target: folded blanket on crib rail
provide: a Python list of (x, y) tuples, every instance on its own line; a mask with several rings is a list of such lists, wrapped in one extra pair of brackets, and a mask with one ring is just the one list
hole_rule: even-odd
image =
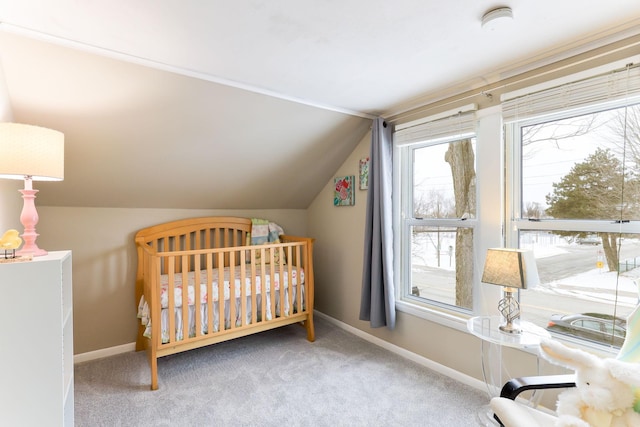
[(266, 219), (252, 218), (252, 226), (250, 236), (250, 245), (257, 245), (271, 243), (279, 243), (279, 236), (284, 233), (284, 229), (277, 224)]
[[(258, 245), (274, 243), (280, 243), (279, 235), (284, 234), (284, 229), (277, 224), (266, 219), (252, 218), (252, 226), (251, 231), (247, 236), (247, 245)], [(279, 256), (279, 251), (275, 251), (274, 255), (275, 263), (279, 264), (280, 261)], [(270, 254), (268, 250), (265, 256), (268, 264), (270, 258)], [(259, 251), (256, 255), (258, 263), (260, 261), (260, 254)]]

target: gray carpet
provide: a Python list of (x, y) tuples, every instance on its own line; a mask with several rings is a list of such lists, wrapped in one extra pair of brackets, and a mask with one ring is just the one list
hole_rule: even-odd
[(159, 391), (149, 391), (150, 374), (145, 353), (128, 353), (75, 365), (75, 426), (413, 426), (471, 426), (476, 424), (476, 413), (487, 401), (486, 394), (435, 372), (368, 342), (341, 329), (325, 320), (316, 318), (316, 342), (308, 343), (303, 327), (294, 325), (159, 359)]

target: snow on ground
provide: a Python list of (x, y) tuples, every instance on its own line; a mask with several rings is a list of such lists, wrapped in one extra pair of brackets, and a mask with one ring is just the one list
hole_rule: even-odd
[(639, 301), (640, 297), (637, 279), (622, 274), (616, 278), (616, 272), (606, 272), (601, 269), (593, 269), (593, 270), (558, 280), (538, 285), (533, 290), (539, 292), (567, 295), (575, 295), (585, 299), (591, 299), (599, 301), (606, 300), (613, 302), (616, 300), (616, 287), (617, 289), (617, 299), (618, 303), (634, 307)]
[[(605, 262), (605, 268), (597, 268), (568, 277), (541, 284), (530, 290), (552, 294), (572, 296), (583, 299), (601, 302), (607, 300), (613, 303), (617, 300), (618, 304), (633, 307), (640, 302), (640, 268), (624, 272), (617, 276), (616, 272), (607, 271)], [(443, 237), (441, 247), (446, 249), (441, 252), (440, 259), (436, 258), (433, 243), (428, 240), (414, 242), (421, 246), (417, 253), (422, 254), (423, 258), (414, 257), (413, 262), (414, 268), (422, 265), (434, 267), (444, 270), (455, 271), (455, 257), (453, 253), (454, 238)], [(539, 260), (563, 254), (568, 253), (567, 246), (561, 243), (559, 236), (552, 240), (532, 242), (528, 245), (524, 243), (522, 249), (533, 250), (535, 258)]]
[[(579, 294), (580, 298), (615, 301), (617, 288), (618, 303), (634, 306), (640, 301), (640, 273), (637, 269), (624, 272), (619, 275), (614, 271), (608, 271), (604, 268), (596, 268), (586, 272), (539, 285), (535, 290), (541, 292), (569, 295), (575, 295)], [(536, 246), (533, 251), (536, 259), (541, 259), (568, 252), (557, 246)]]

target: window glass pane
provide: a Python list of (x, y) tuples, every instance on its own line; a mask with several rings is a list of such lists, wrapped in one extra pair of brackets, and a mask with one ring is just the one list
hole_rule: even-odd
[(463, 217), (471, 218), (475, 217), (475, 138), (444, 143), (413, 149), (413, 218), (459, 218)]
[(520, 248), (534, 251), (541, 284), (520, 292), (522, 318), (557, 333), (573, 336), (604, 344), (619, 346), (623, 341), (626, 325), (625, 320), (639, 302), (638, 283), (640, 276), (640, 234), (599, 233), (586, 243), (578, 240), (576, 232), (560, 231), (526, 231), (520, 231)]
[[(439, 303), (466, 309), (472, 309), (473, 247), (473, 228), (417, 226), (411, 228), (411, 260), (410, 289), (413, 296)], [(463, 260), (457, 264), (456, 260)]]
[(639, 189), (640, 157), (640, 134), (638, 127), (640, 112), (640, 106), (636, 105), (628, 108), (624, 107), (521, 127), (522, 161), (522, 218), (582, 219), (599, 220), (620, 219), (629, 220), (640, 219)]

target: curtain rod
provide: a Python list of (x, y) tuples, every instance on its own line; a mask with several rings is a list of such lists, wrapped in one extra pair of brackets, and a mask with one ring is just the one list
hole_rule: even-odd
[(395, 127), (396, 131), (419, 125), (426, 122), (436, 121), (440, 119), (451, 117), (456, 115), (466, 113), (477, 110), (477, 104), (474, 103), (466, 105), (460, 107), (429, 116), (420, 118), (418, 119), (400, 124)]

